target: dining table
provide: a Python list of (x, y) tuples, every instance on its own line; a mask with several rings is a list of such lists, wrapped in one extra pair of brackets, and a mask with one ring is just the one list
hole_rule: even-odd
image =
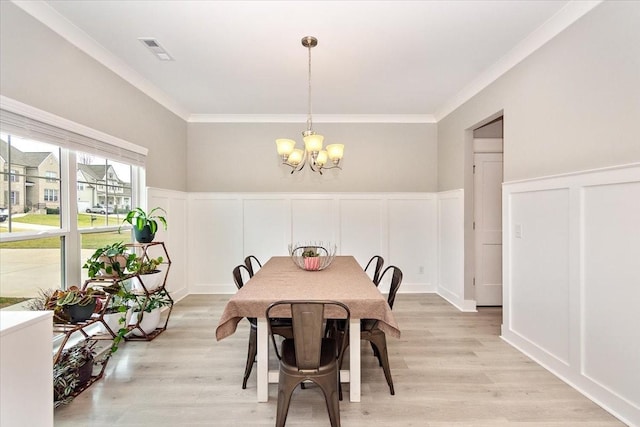
[(268, 384), (278, 382), (278, 371), (269, 371), (269, 335), (265, 311), (272, 302), (284, 300), (310, 301), (317, 300), (332, 300), (344, 303), (350, 310), (349, 360), (348, 369), (341, 370), (340, 375), (341, 381), (349, 383), (350, 402), (359, 402), (361, 393), (360, 348), (360, 319), (379, 319), (378, 326), (386, 335), (399, 338), (400, 330), (386, 299), (353, 256), (336, 256), (328, 267), (321, 270), (307, 271), (297, 266), (290, 256), (273, 256), (229, 300), (226, 304), (216, 329), (216, 339), (219, 341), (233, 334), (236, 330), (238, 323), (245, 317), (257, 317), (257, 401), (268, 402)]

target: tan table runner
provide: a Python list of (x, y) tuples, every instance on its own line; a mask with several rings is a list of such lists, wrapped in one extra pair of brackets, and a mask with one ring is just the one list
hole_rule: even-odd
[[(220, 340), (233, 334), (240, 320), (245, 317), (265, 317), (265, 311), (270, 304), (279, 300), (336, 300), (348, 305), (353, 318), (364, 318), (380, 320), (379, 327), (388, 335), (399, 338), (400, 331), (392, 312), (385, 299), (362, 268), (352, 256), (337, 256), (329, 267), (321, 271), (305, 271), (296, 266), (290, 258), (285, 256), (278, 256), (270, 259), (226, 304), (216, 330), (216, 339)], [(286, 313), (276, 314), (285, 318)]]

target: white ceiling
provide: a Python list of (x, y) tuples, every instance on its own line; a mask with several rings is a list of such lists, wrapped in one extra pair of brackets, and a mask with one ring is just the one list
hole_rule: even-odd
[[(315, 121), (359, 117), (363, 120), (434, 121), (450, 111), (599, 2), (477, 0), (466, 1), (147, 1), (56, 0), (43, 2), (15, 1), (18, 5), (80, 47), (186, 120), (203, 121), (269, 120), (304, 117), (307, 110), (307, 49), (301, 45), (301, 38), (309, 34), (318, 38), (318, 46), (312, 50), (312, 102)], [(160, 61), (139, 41), (139, 37), (155, 37), (176, 60)]]

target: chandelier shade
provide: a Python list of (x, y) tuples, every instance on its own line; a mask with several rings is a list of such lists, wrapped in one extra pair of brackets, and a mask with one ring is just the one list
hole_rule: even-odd
[[(307, 164), (312, 171), (322, 175), (324, 169), (341, 169), (340, 165), (344, 152), (344, 144), (332, 144), (328, 145), (323, 150), (324, 136), (316, 133), (313, 129), (313, 125), (311, 109), (311, 48), (316, 46), (318, 42), (316, 38), (311, 36), (307, 36), (302, 39), (302, 45), (308, 49), (308, 104), (307, 129), (302, 132), (304, 149), (295, 148), (296, 143), (294, 140), (285, 138), (276, 139), (277, 152), (282, 161), (282, 164), (292, 168), (291, 174), (301, 171)], [(331, 166), (326, 166), (330, 160)]]

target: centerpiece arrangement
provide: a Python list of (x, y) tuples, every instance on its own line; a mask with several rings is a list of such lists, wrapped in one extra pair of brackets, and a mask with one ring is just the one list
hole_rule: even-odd
[(321, 242), (318, 243), (314, 242), (309, 244), (289, 244), (289, 253), (294, 263), (301, 269), (309, 271), (318, 271), (327, 268), (332, 262), (336, 255), (337, 247), (338, 246), (329, 244), (325, 245)]

